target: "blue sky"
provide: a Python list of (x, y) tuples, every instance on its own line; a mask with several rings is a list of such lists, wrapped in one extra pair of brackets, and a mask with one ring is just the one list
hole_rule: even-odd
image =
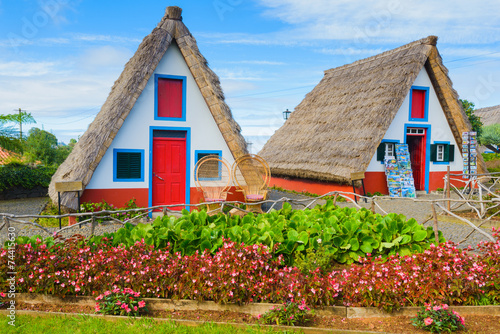
[(31, 113), (37, 121), (36, 126), (54, 133), (60, 141), (66, 142), (82, 134), (98, 112), (127, 61), (135, 52), (140, 42), (160, 21), (167, 6), (176, 5), (183, 8), (183, 20), (198, 42), (199, 48), (221, 80), (227, 101), (247, 140), (253, 143), (252, 151), (256, 152), (283, 122), (282, 111), (294, 108), (321, 79), (325, 70), (368, 57), (430, 35), (439, 35), (438, 48), (460, 97), (474, 102), (478, 108), (500, 104), (500, 0), (473, 3), (468, 0), (441, 1), (425, 0), (410, 3), (402, 0), (372, 1), (334, 0), (230, 0), (171, 1), (23, 0), (0, 0), (0, 114), (12, 113), (19, 107)]

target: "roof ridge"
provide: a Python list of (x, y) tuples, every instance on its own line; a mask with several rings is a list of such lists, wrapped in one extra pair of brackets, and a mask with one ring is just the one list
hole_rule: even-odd
[(394, 54), (414, 47), (420, 45), (431, 45), (435, 46), (439, 37), (431, 35), (421, 39), (407, 44), (394, 49), (389, 50), (382, 53), (347, 64), (342, 66), (329, 69), (324, 72), (325, 74), (363, 64), (385, 57), (390, 56)]

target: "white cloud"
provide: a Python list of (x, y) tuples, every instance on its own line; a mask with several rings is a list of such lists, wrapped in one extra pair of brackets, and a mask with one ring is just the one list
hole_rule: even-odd
[(225, 95), (232, 94), (236, 94), (242, 92), (247, 92), (252, 91), (258, 89), (258, 86), (257, 86), (253, 83), (246, 81), (227, 79), (221, 79), (223, 90)]
[(347, 55), (351, 56), (356, 55), (365, 55), (369, 56), (384, 52), (385, 50), (381, 48), (374, 49), (372, 48), (362, 48), (346, 47), (344, 48), (327, 48), (317, 49), (316, 52), (317, 52), (329, 55)]
[(406, 41), (434, 34), (446, 36), (448, 42), (465, 43), (480, 43), (500, 41), (500, 29), (498, 23), (497, 14), (500, 10), (500, 2), (495, 0), (486, 1), (475, 6), (468, 0), (441, 1), (423, 0), (416, 2), (404, 2), (400, 0), (374, 0), (369, 2), (363, 1), (338, 0), (334, 1), (328, 0), (305, 1), (301, 0), (259, 0), (260, 4), (268, 9), (263, 14), (271, 18), (277, 18), (295, 27), (294, 38), (303, 39), (335, 39), (342, 40), (355, 38), (361, 40), (365, 43), (376, 42), (382, 39), (394, 42)]
[(105, 46), (87, 49), (80, 58), (79, 63), (85, 70), (99, 70), (113, 68), (123, 69), (124, 65), (130, 58), (133, 54), (131, 50), (125, 48), (119, 47), (114, 47), (107, 45)]
[(11, 61), (9, 62), (0, 63), (0, 76), (19, 77), (28, 77), (44, 75), (49, 73), (54, 72), (57, 64), (53, 62), (25, 62)]
[(226, 80), (249, 81), (262, 81), (266, 80), (260, 75), (258, 71), (253, 70), (237, 69), (217, 68), (213, 68), (213, 71), (218, 74), (221, 80)]
[(228, 61), (224, 63), (233, 64), (239, 64), (258, 65), (272, 65), (270, 66), (277, 65), (284, 65), (287, 63), (281, 62), (272, 61), (260, 60), (243, 60), (239, 61)]
[(104, 42), (121, 43), (119, 44), (126, 43), (140, 43), (142, 40), (138, 38), (110, 35), (105, 35), (83, 34), (73, 34), (71, 38), (75, 41), (94, 42)]

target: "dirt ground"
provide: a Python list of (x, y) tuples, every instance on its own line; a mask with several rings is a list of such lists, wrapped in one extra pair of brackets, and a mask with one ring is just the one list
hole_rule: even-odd
[[(411, 317), (397, 316), (399, 317), (379, 318), (351, 319), (332, 316), (326, 317), (315, 316), (312, 322), (308, 326), (318, 328), (325, 328), (347, 330), (360, 330), (387, 333), (428, 333), (430, 332), (417, 329), (411, 323)], [(197, 311), (155, 311), (148, 315), (151, 317), (173, 319), (235, 323), (255, 324), (259, 323), (257, 317), (242, 313), (223, 311), (225, 312), (203, 311), (199, 310)], [(474, 333), (481, 334), (496, 334), (500, 333), (500, 316), (478, 315), (474, 316), (465, 316), (466, 330), (459, 333), (470, 334)], [(52, 312), (79, 313), (84, 313), (91, 314), (95, 313), (93, 307), (71, 306), (66, 306), (42, 304), (34, 305), (23, 303), (19, 303), (16, 309), (23, 310), (32, 310)]]

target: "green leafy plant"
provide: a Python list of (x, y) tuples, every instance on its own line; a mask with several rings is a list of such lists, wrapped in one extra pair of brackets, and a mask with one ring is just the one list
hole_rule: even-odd
[(321, 245), (322, 240), (318, 238), (317, 242), (321, 244), (318, 249), (310, 248), (307, 249), (305, 254), (301, 252), (296, 252), (294, 260), (294, 264), (303, 274), (307, 274), (312, 271), (318, 270), (323, 274), (331, 272), (334, 262), (334, 255), (327, 250)]
[(314, 315), (314, 311), (312, 311), (306, 305), (304, 300), (300, 304), (292, 301), (290, 301), (280, 306), (274, 307), (270, 310), (263, 314), (258, 316), (258, 317), (263, 324), (272, 324), (290, 326), (303, 326), (312, 320), (312, 316)]
[(131, 288), (120, 289), (116, 288), (111, 291), (107, 291), (96, 297), (96, 305), (95, 307), (96, 313), (101, 313), (107, 315), (119, 315), (138, 316), (148, 312), (145, 301), (140, 298), (140, 292), (134, 292)]
[[(263, 244), (273, 250), (275, 257), (282, 255), (287, 265), (292, 265), (300, 252), (305, 256), (310, 248), (310, 257), (322, 247), (321, 253), (313, 256), (322, 256), (323, 268), (330, 261), (346, 264), (357, 262), (368, 255), (381, 256), (383, 260), (392, 255), (408, 255), (421, 252), (429, 248), (435, 241), (432, 227), (425, 228), (413, 219), (406, 220), (405, 216), (392, 213), (385, 216), (374, 214), (367, 209), (343, 208), (336, 207), (330, 199), (326, 204), (313, 209), (293, 210), (289, 203), (284, 203), (282, 210), (257, 215), (249, 214), (243, 217), (220, 214), (209, 217), (205, 211), (183, 211), (182, 217), (165, 216), (156, 218), (152, 224), (127, 224), (116, 232), (106, 236), (114, 246), (122, 245), (129, 247), (144, 239), (145, 243), (161, 250), (170, 245), (172, 252), (187, 255), (207, 251), (213, 254), (222, 246), (224, 238), (247, 245)], [(439, 232), (440, 242), (446, 241)], [(90, 242), (101, 242), (93, 237)]]
[(412, 319), (412, 324), (416, 327), (435, 333), (441, 333), (445, 331), (450, 332), (465, 329), (465, 320), (455, 311), (450, 311), (447, 304), (432, 306), (433, 305), (422, 306), (421, 310), (417, 312), (417, 316)]

